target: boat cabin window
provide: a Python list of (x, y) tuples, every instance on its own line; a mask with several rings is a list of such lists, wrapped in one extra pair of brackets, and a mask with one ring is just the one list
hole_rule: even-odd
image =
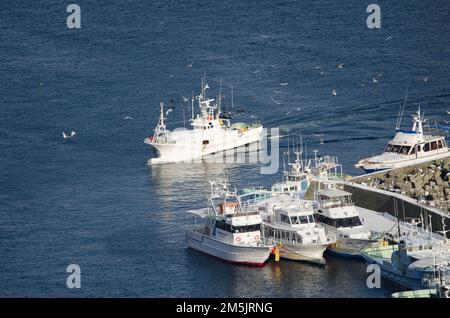
[(412, 147), (410, 154), (413, 155), (411, 154), (415, 154), (416, 150), (415, 152), (416, 148), (414, 147)]
[(293, 216), (289, 219), (291, 219), (291, 224), (293, 225), (304, 224), (308, 224), (308, 217), (306, 216)]
[(281, 217), (281, 222), (283, 222), (289, 224), (290, 224), (289, 217), (287, 215), (283, 214), (281, 214), (280, 219)]
[(407, 155), (412, 147), (408, 146), (392, 145), (388, 144), (385, 149), (385, 152), (390, 152), (402, 154)]
[(437, 141), (432, 141), (431, 144), (431, 150), (437, 150)]
[(310, 223), (315, 223), (315, 222), (314, 218), (312, 214), (308, 215), (309, 224)]
[(443, 148), (443, 145), (442, 140), (438, 140), (438, 149), (439, 149)]
[(409, 146), (402, 146), (399, 152), (401, 154), (408, 155), (409, 152), (411, 147)]
[(359, 226), (363, 224), (358, 216), (336, 219), (333, 219), (323, 215), (318, 215), (316, 216), (318, 221), (326, 224), (336, 228), (341, 228)]
[(215, 223), (215, 227), (224, 231), (232, 233), (241, 233), (259, 231), (260, 229), (260, 224), (249, 225), (245, 226), (233, 226), (229, 224), (224, 221), (218, 221)]
[(391, 149), (391, 152), (399, 152), (399, 151), (401, 147), (397, 145), (393, 145)]

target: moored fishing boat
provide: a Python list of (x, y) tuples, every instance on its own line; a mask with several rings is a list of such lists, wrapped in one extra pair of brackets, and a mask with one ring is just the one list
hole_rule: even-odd
[(413, 219), (411, 223), (411, 229), (400, 240), (398, 244), (365, 249), (361, 254), (368, 263), (377, 264), (380, 268), (382, 277), (413, 290), (431, 289), (435, 287), (437, 277), (436, 273), (442, 273), (447, 276), (450, 272), (450, 260), (449, 256), (450, 246), (446, 239), (439, 240), (431, 235), (424, 236), (425, 232), (419, 233), (417, 226), (420, 223)]
[(381, 239), (379, 234), (366, 229), (352, 200), (351, 193), (333, 187), (331, 188), (317, 191), (316, 195), (315, 216), (317, 221), (323, 225), (328, 232), (336, 234), (336, 243), (330, 245), (328, 249), (330, 252), (339, 256), (356, 257), (360, 256), (361, 251), (365, 248), (379, 246)]
[(323, 254), (328, 245), (332, 244), (336, 241), (334, 235), (327, 235), (324, 228), (315, 221), (313, 209), (311, 205), (306, 201), (297, 199), (287, 195), (277, 197), (260, 203), (258, 207), (264, 222), (263, 234), (266, 240), (272, 244), (276, 244), (281, 258), (315, 263), (320, 264), (325, 264), (325, 260)]
[(229, 190), (226, 182), (217, 183), (212, 181), (211, 186), (211, 193), (208, 199), (210, 207), (189, 212), (202, 219), (201, 224), (196, 223), (194, 228), (186, 232), (186, 241), (188, 246), (202, 252), (232, 263), (252, 265), (263, 265), (269, 257), (274, 246), (265, 244), (261, 232), (262, 219), (258, 211), (249, 207), (244, 207), (241, 203), (238, 195), (234, 192)]

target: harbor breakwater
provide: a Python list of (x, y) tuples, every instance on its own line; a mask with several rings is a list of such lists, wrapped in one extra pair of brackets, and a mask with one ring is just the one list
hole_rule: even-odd
[(353, 194), (353, 199), (356, 205), (372, 210), (382, 212), (386, 212), (402, 220), (409, 218), (418, 218), (422, 217), (424, 222), (423, 226), (428, 227), (430, 221), (434, 232), (442, 230), (442, 223), (444, 221), (448, 230), (450, 227), (450, 185), (449, 181), (450, 173), (450, 159), (446, 159), (390, 170), (377, 172), (355, 177), (344, 183), (344, 189)]

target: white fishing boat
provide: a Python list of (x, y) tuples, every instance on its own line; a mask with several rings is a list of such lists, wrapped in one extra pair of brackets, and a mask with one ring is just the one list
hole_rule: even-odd
[(320, 264), (325, 264), (325, 260), (323, 254), (327, 247), (336, 241), (335, 236), (326, 234), (324, 227), (317, 223), (314, 218), (314, 212), (312, 206), (306, 201), (297, 199), (287, 195), (285, 195), (267, 200), (257, 205), (264, 221), (263, 234), (267, 242), (277, 245), (280, 257), (285, 259), (305, 261)]
[[(201, 94), (196, 97), (200, 113), (196, 115), (194, 113), (194, 98), (191, 99), (192, 115), (190, 122), (192, 129), (186, 129), (183, 127), (177, 128), (171, 131), (167, 129), (163, 103), (160, 104), (160, 115), (158, 123), (152, 136), (146, 138), (144, 142), (156, 150), (157, 157), (150, 159), (149, 164), (169, 163), (178, 162), (186, 162), (203, 159), (209, 156), (214, 156), (221, 152), (249, 145), (253, 143), (258, 143), (263, 139), (263, 126), (259, 123), (237, 123), (231, 124), (230, 119), (225, 116), (221, 116), (221, 101), (222, 97), (220, 93), (217, 103), (212, 99), (206, 97), (206, 92), (209, 87), (205, 80), (202, 78)], [(260, 148), (258, 144), (256, 149)]]
[(238, 196), (235, 192), (229, 190), (226, 182), (211, 182), (211, 194), (208, 199), (210, 207), (205, 209), (191, 211), (187, 211), (202, 219), (201, 224), (196, 223), (194, 229), (186, 231), (186, 241), (188, 246), (194, 249), (232, 263), (252, 265), (263, 265), (269, 257), (274, 246), (265, 244), (261, 232), (262, 219), (259, 211), (250, 207), (243, 207)]
[(315, 214), (316, 220), (323, 225), (328, 233), (332, 233), (336, 235), (336, 243), (329, 245), (328, 250), (332, 253), (341, 256), (355, 257), (360, 256), (361, 251), (366, 248), (378, 246), (382, 243), (379, 234), (366, 229), (352, 200), (352, 194), (332, 186), (328, 189), (316, 191)]
[(434, 135), (430, 131), (425, 134), (423, 124), (426, 122), (419, 106), (418, 112), (413, 117), (413, 125), (411, 130), (404, 130), (399, 128), (401, 119), (400, 115), (397, 124), (396, 133), (393, 140), (389, 141), (383, 153), (380, 155), (362, 159), (354, 167), (361, 168), (368, 173), (382, 170), (399, 168), (411, 165), (427, 162), (433, 160), (442, 159), (450, 156), (450, 152), (448, 148), (446, 140), (444, 136)]
[[(444, 234), (444, 239), (437, 239), (431, 235), (432, 231), (430, 230), (428, 236), (422, 227), (422, 234), (417, 226), (420, 222), (413, 218), (410, 224), (411, 228), (399, 241), (397, 245), (382, 246), (365, 249), (361, 254), (368, 263), (379, 265), (383, 277), (408, 288), (414, 290), (433, 289), (436, 285), (438, 274), (444, 277), (450, 273), (450, 255), (449, 253), (450, 245)], [(420, 294), (415, 296), (424, 296), (422, 291)], [(414, 296), (414, 293), (409, 293), (410, 296)], [(445, 224), (444, 227), (444, 233), (449, 231), (445, 231)], [(447, 287), (447, 296), (448, 294), (448, 285)]]

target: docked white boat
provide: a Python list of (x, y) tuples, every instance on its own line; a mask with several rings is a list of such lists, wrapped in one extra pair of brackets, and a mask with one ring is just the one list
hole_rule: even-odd
[(334, 235), (327, 235), (323, 226), (317, 223), (314, 218), (314, 212), (312, 206), (305, 201), (294, 198), (288, 195), (284, 195), (270, 199), (260, 203), (258, 207), (264, 222), (263, 233), (266, 241), (277, 245), (281, 258), (304, 261), (321, 264), (325, 264), (323, 253), (329, 245), (335, 243), (336, 240)]
[[(163, 103), (160, 104), (161, 109), (160, 118), (152, 136), (146, 138), (144, 142), (156, 150), (157, 157), (150, 159), (149, 164), (181, 162), (189, 162), (195, 160), (202, 160), (208, 156), (212, 156), (224, 151), (246, 146), (256, 142), (260, 142), (263, 137), (263, 128), (261, 124), (257, 123), (250, 124), (242, 123), (237, 123), (231, 124), (230, 119), (221, 117), (220, 102), (223, 96), (219, 95), (218, 104), (212, 99), (206, 97), (206, 92), (209, 87), (207, 83), (202, 78), (201, 94), (196, 97), (201, 112), (195, 116), (194, 113), (194, 98), (191, 99), (192, 115), (190, 122), (192, 129), (178, 128), (171, 131), (167, 129)], [(255, 148), (258, 149), (259, 145)]]
[(382, 170), (399, 168), (411, 165), (423, 163), (428, 161), (442, 159), (450, 156), (450, 153), (444, 136), (434, 135), (430, 132), (426, 135), (423, 125), (425, 120), (419, 108), (417, 112), (413, 117), (413, 125), (411, 130), (405, 130), (399, 129), (399, 121), (398, 121), (395, 135), (393, 140), (389, 141), (383, 153), (376, 156), (362, 159), (354, 166), (362, 169), (368, 173)]
[[(413, 290), (421, 290), (420, 294), (410, 293), (402, 297), (426, 297), (424, 289), (433, 289), (438, 281), (437, 278), (443, 278), (450, 273), (450, 259), (449, 255), (450, 247), (448, 240), (444, 236), (443, 239), (437, 239), (430, 235), (424, 236), (425, 231), (422, 227), (422, 234), (417, 225), (420, 223), (413, 219), (411, 224), (411, 228), (405, 235), (400, 238), (399, 243), (395, 245), (374, 247), (365, 249), (362, 253), (363, 258), (369, 263), (380, 265), (381, 274), (384, 278), (388, 279), (398, 284), (409, 288)], [(447, 284), (447, 298), (448, 296), (448, 283), (441, 282), (444, 288)], [(431, 228), (429, 233), (432, 233)]]
[(189, 211), (202, 219), (201, 225), (196, 222), (194, 229), (186, 231), (186, 241), (188, 246), (194, 249), (232, 263), (252, 265), (263, 265), (269, 257), (274, 246), (270, 245), (264, 244), (261, 232), (262, 219), (258, 210), (242, 206), (239, 197), (235, 192), (229, 191), (226, 182), (219, 183), (211, 182), (211, 194), (209, 198), (210, 207), (205, 209)]
[(332, 187), (331, 189), (319, 190), (316, 194), (317, 199), (315, 209), (315, 216), (317, 221), (324, 225), (327, 232), (336, 234), (336, 243), (329, 245), (328, 250), (332, 253), (341, 256), (355, 257), (360, 256), (361, 251), (366, 248), (378, 246), (382, 243), (378, 234), (366, 229), (352, 200), (351, 193)]

